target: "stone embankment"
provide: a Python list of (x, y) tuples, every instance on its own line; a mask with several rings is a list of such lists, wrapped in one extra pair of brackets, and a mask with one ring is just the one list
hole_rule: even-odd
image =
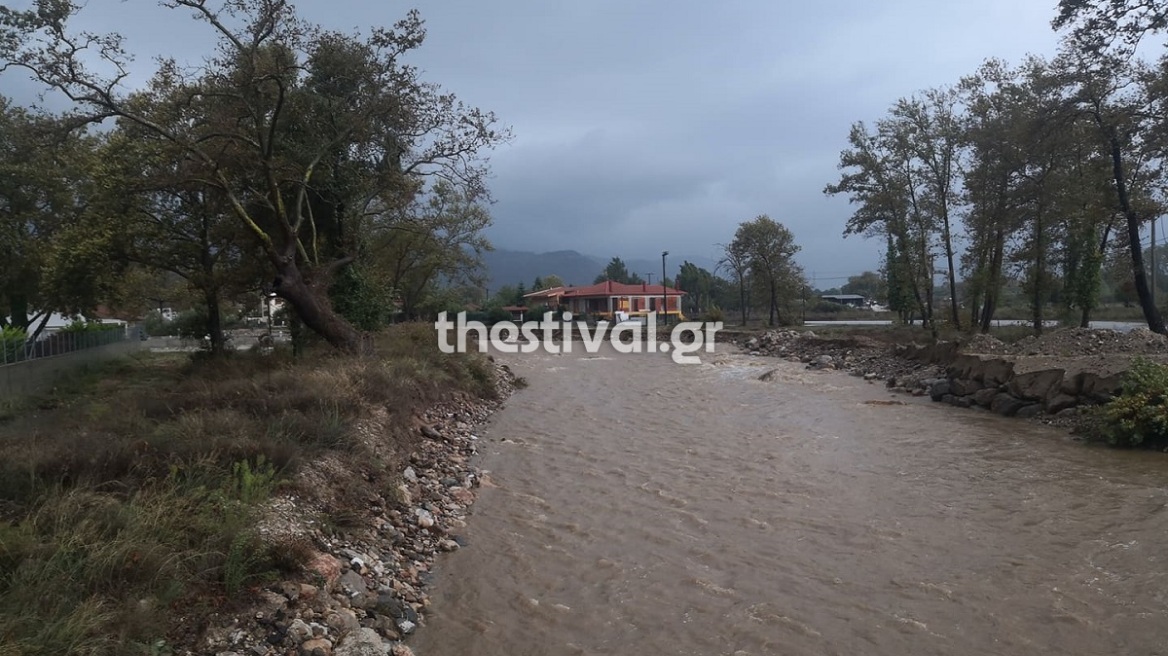
[[(355, 509), (361, 525), (340, 527), (329, 523), (338, 521), (314, 509), (311, 501), (289, 497), (279, 498), (259, 530), (284, 536), (295, 535), (307, 554), (305, 576), (264, 586), (258, 593), (258, 604), (243, 615), (226, 619), (203, 633), (200, 649), (186, 652), (222, 656), (406, 656), (413, 653), (403, 640), (423, 624), (429, 600), (425, 590), (436, 555), (460, 549), (466, 543), (460, 534), (479, 487), (490, 482), (470, 461), (477, 451), (475, 427), (493, 413), (513, 388), (513, 377), (505, 367), (498, 367), (499, 401), (455, 400), (433, 408), (417, 419), (416, 434), (398, 485), (381, 497), (367, 499), (368, 508)], [(354, 472), (325, 473), (333, 478)]]
[(1127, 333), (1105, 330), (1068, 329), (1007, 344), (988, 336), (978, 335), (965, 344), (945, 343), (924, 346), (904, 345), (896, 348), (897, 355), (910, 360), (946, 365), (946, 375), (928, 383), (931, 399), (962, 407), (982, 407), (1001, 415), (1025, 417), (1078, 415), (1080, 408), (1107, 402), (1117, 393), (1133, 357), (1140, 356), (1162, 362), (1168, 361), (1168, 339), (1147, 330), (1135, 330)]
[(1168, 364), (1168, 339), (1145, 329), (1123, 332), (1074, 328), (1057, 331), (1008, 344), (988, 335), (977, 335), (965, 341), (892, 345), (861, 335), (825, 338), (808, 331), (770, 331), (762, 334), (733, 336), (730, 341), (753, 355), (766, 355), (804, 363), (811, 369), (840, 369), (869, 380), (883, 380), (892, 389), (963, 407), (981, 407), (1006, 416), (1031, 417), (1075, 417), (1082, 407), (1108, 402), (1118, 390), (1133, 357), (1140, 356)]

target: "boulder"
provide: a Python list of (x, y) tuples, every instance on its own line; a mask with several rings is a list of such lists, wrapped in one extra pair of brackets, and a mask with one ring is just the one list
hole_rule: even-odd
[(1032, 401), (1043, 401), (1049, 397), (1059, 393), (1061, 383), (1065, 372), (1060, 368), (1047, 368), (1015, 374), (1008, 383), (1008, 390), (1012, 395), (1021, 399)]
[(1045, 411), (1049, 414), (1057, 414), (1069, 408), (1073, 408), (1079, 404), (1079, 399), (1075, 396), (1061, 393), (1053, 396), (1045, 402)]
[(1031, 404), (1026, 401), (1017, 398), (1008, 393), (1003, 392), (996, 395), (991, 403), (990, 408), (994, 413), (1009, 417), (1017, 414), (1020, 409)]
[(942, 401), (946, 403), (957, 407), (968, 408), (973, 405), (973, 398), (966, 396), (959, 396), (952, 394), (943, 396)]
[(940, 402), (947, 395), (951, 395), (951, 388), (949, 380), (945, 379), (937, 379), (929, 382), (928, 392), (931, 399), (936, 402)]
[(979, 406), (986, 407), (990, 407), (994, 399), (999, 393), (996, 388), (985, 388), (972, 395), (973, 402)]
[(1038, 403), (1033, 403), (1019, 408), (1015, 414), (1016, 417), (1026, 419), (1033, 418), (1042, 413), (1042, 404)]
[(951, 393), (957, 396), (969, 396), (983, 389), (983, 385), (980, 383), (971, 379), (965, 378), (963, 379), (954, 379), (950, 380), (950, 389)]

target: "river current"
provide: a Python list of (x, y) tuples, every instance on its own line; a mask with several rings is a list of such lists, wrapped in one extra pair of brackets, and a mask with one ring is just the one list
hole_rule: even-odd
[(835, 372), (808, 371), (798, 364), (729, 353), (721, 346), (700, 365), (680, 365), (663, 355), (533, 353), (501, 356), (527, 383), (479, 434), (486, 482), (462, 535), (468, 546), (437, 561), (429, 620), (410, 643), (419, 656), (453, 655), (760, 654), (1168, 654), (1168, 456), (1084, 446), (1053, 429), (890, 393), (885, 387)]

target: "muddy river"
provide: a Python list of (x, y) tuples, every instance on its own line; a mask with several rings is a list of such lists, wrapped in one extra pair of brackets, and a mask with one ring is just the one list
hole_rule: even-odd
[[(428, 623), (410, 643), (418, 655), (725, 654), (1168, 654), (1168, 456), (1085, 447), (1056, 430), (903, 396), (837, 372), (812, 372), (797, 364), (725, 353), (706, 355), (702, 365), (679, 365), (661, 355), (608, 354), (502, 356), (529, 382), (483, 430), (481, 465), (490, 476), (463, 534), (468, 546), (438, 560)], [(757, 377), (777, 368), (769, 383)]]

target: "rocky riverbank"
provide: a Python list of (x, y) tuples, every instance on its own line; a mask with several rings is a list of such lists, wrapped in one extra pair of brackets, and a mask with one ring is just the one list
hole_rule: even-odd
[[(500, 407), (514, 388), (516, 379), (505, 366), (495, 365), (498, 398), (490, 401), (462, 397), (434, 406), (416, 418), (414, 438), (405, 446), (410, 450), (397, 485), (379, 497), (365, 499), (366, 507), (351, 510), (359, 525), (343, 525), (343, 518), (322, 512), (322, 500), (285, 495), (274, 499), (259, 529), (267, 538), (303, 551), (298, 557), (308, 564), (300, 577), (266, 584), (255, 591), (256, 603), (242, 613), (213, 618), (196, 645), (183, 653), (228, 656), (402, 656), (413, 653), (403, 640), (425, 623), (429, 573), (437, 554), (458, 550), (464, 543), (460, 533), (479, 486), (490, 483), (469, 461), (477, 451), (475, 428)], [(300, 483), (323, 490), (361, 472), (346, 471), (326, 462), (305, 468)], [(362, 429), (364, 440), (386, 441), (384, 427), (373, 421)], [(386, 444), (374, 452), (392, 452), (404, 445)], [(370, 462), (372, 468), (401, 460), (389, 458), (384, 463)]]
[(821, 336), (809, 331), (769, 331), (762, 333), (729, 335), (728, 340), (751, 355), (775, 357), (804, 364), (810, 369), (837, 369), (870, 380), (882, 380), (891, 390), (930, 398), (962, 408), (981, 408), (1006, 416), (1032, 419), (1074, 430), (1089, 425), (1083, 421), (1085, 408), (1107, 402), (1116, 394), (1132, 359), (1138, 356), (1168, 363), (1168, 338), (1142, 328), (1127, 332), (1073, 328), (1053, 331), (1007, 343), (985, 334), (964, 339), (925, 344), (889, 344), (859, 332), (843, 335)]
[(913, 360), (897, 356), (890, 345), (860, 334), (826, 337), (810, 331), (778, 330), (752, 335), (730, 335), (730, 342), (751, 355), (775, 357), (792, 362), (805, 363), (808, 369), (842, 371), (867, 380), (882, 381), (889, 387), (899, 391), (923, 396), (931, 383), (945, 374), (945, 367), (929, 361)]

